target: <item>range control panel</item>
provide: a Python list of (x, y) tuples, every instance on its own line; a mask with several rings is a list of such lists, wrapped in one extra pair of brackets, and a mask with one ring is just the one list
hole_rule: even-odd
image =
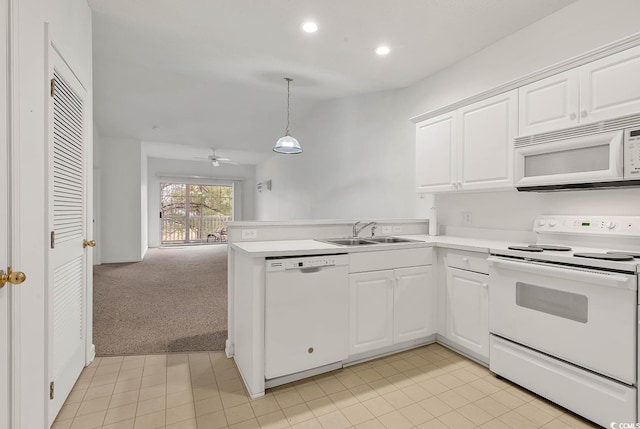
[(303, 269), (327, 267), (341, 265), (347, 265), (349, 261), (347, 254), (337, 254), (335, 255), (324, 255), (307, 257), (279, 258), (269, 259), (266, 261), (267, 271), (280, 271), (298, 269)]
[(543, 215), (536, 218), (533, 228), (534, 232), (551, 232), (556, 233), (579, 234), (583, 233), (601, 235), (613, 236), (640, 237), (640, 216), (573, 216), (551, 215)]

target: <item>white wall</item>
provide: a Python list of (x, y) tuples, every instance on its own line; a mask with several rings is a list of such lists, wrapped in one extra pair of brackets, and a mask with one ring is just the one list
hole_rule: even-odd
[[(560, 61), (580, 54), (639, 31), (636, 17), (640, 15), (640, 3), (636, 0), (617, 0), (609, 3), (596, 0), (580, 0), (554, 14), (537, 22), (466, 59), (408, 88), (346, 98), (317, 105), (304, 123), (292, 123), (292, 133), (300, 142), (305, 152), (296, 156), (276, 155), (258, 166), (256, 173), (258, 181), (273, 179), (273, 192), (258, 194), (256, 212), (258, 220), (306, 218), (374, 218), (428, 216), (429, 198), (422, 200), (414, 192), (414, 127), (409, 118), (471, 96)], [(550, 207), (557, 211), (568, 212), (589, 210), (591, 202), (602, 195), (614, 204), (613, 211), (621, 214), (632, 208), (615, 197), (626, 196), (638, 197), (638, 191), (576, 191), (543, 196), (507, 192), (437, 196), (438, 220), (442, 226), (456, 221), (462, 206), (472, 206), (478, 222), (484, 226), (498, 228), (504, 223), (505, 217), (489, 215), (493, 211), (482, 202), (490, 201), (508, 215), (510, 224), (530, 229), (529, 219), (537, 213), (547, 212)], [(513, 207), (527, 207), (514, 213)]]
[(256, 173), (258, 181), (272, 179), (272, 191), (258, 194), (256, 212), (258, 220), (300, 219), (311, 218), (319, 219), (396, 218), (415, 217), (418, 198), (414, 191), (414, 126), (408, 121), (411, 111), (400, 91), (387, 91), (373, 94), (335, 100), (318, 105), (303, 124), (293, 123), (292, 134), (299, 139), (304, 151), (301, 155), (274, 155), (265, 162), (259, 165)]
[(102, 263), (141, 261), (142, 232), (141, 228), (142, 210), (141, 172), (142, 166), (141, 145), (140, 141), (129, 139), (122, 139), (99, 136), (99, 144), (95, 149), (95, 164), (100, 167), (101, 175), (101, 211), (100, 215), (102, 244), (100, 245)]
[(235, 220), (255, 220), (254, 204), (256, 196), (255, 167), (250, 165), (232, 166), (223, 164), (219, 167), (213, 168), (209, 162), (165, 159), (155, 158), (148, 158), (148, 238), (149, 247), (160, 247), (160, 184), (163, 178), (172, 178), (179, 182), (201, 184), (212, 184), (218, 182), (227, 183), (234, 182), (240, 197), (234, 204)]

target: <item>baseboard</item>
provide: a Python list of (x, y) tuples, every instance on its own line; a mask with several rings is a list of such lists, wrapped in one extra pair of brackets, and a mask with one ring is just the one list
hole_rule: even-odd
[(101, 263), (103, 264), (120, 263), (126, 263), (141, 262), (142, 260), (143, 259), (131, 258), (127, 258), (123, 259), (120, 258), (116, 259), (102, 259)]
[(355, 365), (368, 361), (391, 355), (404, 351), (424, 346), (436, 342), (436, 334), (432, 335), (415, 340), (412, 340), (386, 347), (372, 351), (366, 352), (351, 356), (342, 362), (344, 367)]
[(436, 338), (436, 342), (441, 345), (453, 351), (482, 365), (482, 366), (489, 367), (489, 362), (487, 357), (481, 356), (474, 352), (449, 340), (445, 337), (437, 333)]
[(231, 343), (229, 339), (228, 338), (225, 342), (225, 353), (227, 358), (232, 358), (234, 355), (234, 347), (232, 343)]
[(88, 366), (94, 360), (96, 356), (96, 352), (95, 345), (93, 344), (91, 344), (87, 358), (85, 367), (86, 366)]

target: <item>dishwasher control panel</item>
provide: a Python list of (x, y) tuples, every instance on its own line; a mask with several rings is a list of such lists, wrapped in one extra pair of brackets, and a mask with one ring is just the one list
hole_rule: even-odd
[(344, 254), (338, 254), (336, 255), (324, 255), (308, 257), (298, 257), (274, 259), (267, 260), (266, 268), (268, 272), (299, 269), (316, 268), (327, 267), (339, 265), (348, 265), (348, 255)]

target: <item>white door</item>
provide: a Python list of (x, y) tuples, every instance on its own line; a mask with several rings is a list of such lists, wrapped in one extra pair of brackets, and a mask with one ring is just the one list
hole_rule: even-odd
[(455, 162), (457, 113), (454, 111), (416, 124), (416, 187), (418, 192), (429, 192), (448, 191), (456, 189), (455, 183), (456, 179)]
[(532, 83), (519, 88), (519, 127), (518, 136), (530, 135), (565, 128), (577, 125), (579, 121), (579, 105), (580, 101), (579, 90), (579, 74), (578, 69), (572, 69)]
[(585, 65), (580, 68), (580, 109), (581, 122), (594, 122), (615, 117), (636, 114), (640, 109), (640, 47), (636, 47)]
[(349, 356), (377, 349), (393, 344), (393, 270), (380, 271), (350, 274), (349, 319)]
[[(9, 197), (8, 192), (9, 186), (8, 182), (9, 174), (7, 131), (8, 114), (7, 91), (7, 46), (6, 31), (1, 31), (0, 36), (0, 100), (3, 100), (0, 104), (0, 203), (0, 242), (0, 270), (6, 270), (8, 263), (8, 206), (7, 202)], [(9, 338), (9, 321), (10, 311), (8, 294), (11, 286), (5, 283), (4, 287), (0, 287), (0, 429), (10, 429), (10, 412), (11, 408), (10, 399), (10, 366), (11, 346)], [(6, 0), (0, 0), (0, 17), (1, 27), (7, 28), (8, 20), (8, 5)]]
[(447, 266), (447, 279), (446, 283), (447, 295), (446, 324), (446, 335), (448, 339), (484, 358), (489, 358), (488, 293), (488, 275), (454, 268)]
[(420, 266), (394, 270), (395, 281), (394, 292), (394, 305), (393, 342), (397, 343), (421, 338), (435, 334), (435, 301), (436, 297), (434, 284), (432, 280), (431, 266)]
[(464, 190), (499, 188), (513, 188), (513, 139), (517, 134), (517, 90), (513, 90), (461, 108), (459, 112), (461, 127), (459, 138), (458, 166), (460, 187)]
[(86, 314), (87, 289), (86, 285), (87, 267), (87, 250), (84, 246), (84, 241), (87, 236), (87, 134), (88, 126), (85, 111), (86, 91), (53, 47), (50, 51), (52, 88), (49, 100), (49, 229), (51, 236), (49, 255), (49, 368), (50, 382), (54, 383), (54, 394), (49, 403), (49, 424), (54, 420), (85, 364), (85, 352), (87, 335)]

